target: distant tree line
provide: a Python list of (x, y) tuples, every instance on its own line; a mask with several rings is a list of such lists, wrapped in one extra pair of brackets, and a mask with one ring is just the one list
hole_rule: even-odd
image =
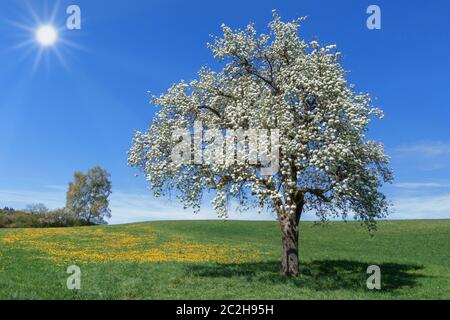
[(111, 212), (109, 208), (109, 197), (111, 193), (110, 173), (98, 166), (91, 169), (86, 173), (76, 172), (74, 175), (74, 181), (70, 183), (66, 197), (66, 207), (53, 210), (49, 210), (45, 205), (40, 203), (28, 205), (24, 210), (15, 210), (7, 206), (0, 210), (0, 228), (35, 228), (66, 227), (83, 226), (103, 224), (107, 223), (105, 218), (111, 218)]
[(62, 227), (67, 227), (89, 225), (86, 221), (81, 220), (64, 208), (60, 209), (48, 210), (45, 212), (33, 212), (26, 209), (22, 210), (0, 210), (0, 228), (39, 228)]

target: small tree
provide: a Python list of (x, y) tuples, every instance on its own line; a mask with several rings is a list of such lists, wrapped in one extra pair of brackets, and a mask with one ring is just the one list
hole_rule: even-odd
[(104, 219), (111, 217), (111, 212), (109, 208), (109, 201), (108, 199), (111, 193), (111, 189), (110, 174), (105, 170), (98, 166), (96, 166), (88, 171), (86, 174), (77, 171), (74, 175), (74, 182), (70, 183), (66, 198), (66, 208), (72, 213), (89, 224), (101, 224), (106, 223)]
[(33, 204), (27, 205), (26, 209), (23, 211), (30, 214), (45, 214), (49, 212), (49, 210), (45, 205), (41, 203), (36, 203), (38, 204)]
[[(298, 258), (299, 222), (303, 211), (313, 211), (322, 221), (331, 216), (342, 216), (345, 220), (350, 213), (365, 222), (370, 229), (374, 228), (376, 219), (387, 215), (388, 203), (378, 187), (392, 179), (387, 157), (384, 153), (382, 144), (365, 140), (365, 133), (372, 116), (382, 117), (381, 110), (372, 107), (369, 95), (355, 92), (352, 85), (348, 85), (334, 45), (322, 47), (315, 41), (307, 43), (298, 37), (298, 30), (302, 18), (285, 24), (274, 11), (274, 19), (269, 25), (270, 33), (258, 35), (252, 23), (243, 30), (234, 31), (223, 24), (223, 38), (217, 38), (210, 46), (215, 57), (226, 63), (219, 73), (205, 68), (200, 70), (198, 80), (173, 85), (166, 94), (153, 98), (153, 103), (161, 109), (147, 132), (136, 132), (130, 152), (129, 164), (142, 170), (157, 195), (171, 189), (178, 189), (180, 199), (188, 206), (199, 208), (204, 190), (215, 189), (217, 194), (212, 204), (220, 214), (226, 216), (227, 199), (234, 196), (245, 209), (251, 204), (273, 208), (280, 224), (283, 249), (281, 269), (282, 273), (294, 276), (299, 275)], [(194, 151), (194, 164), (176, 161), (180, 154), (173, 155), (173, 150), (183, 150), (183, 154), (200, 147), (207, 149), (207, 141), (193, 146), (187, 145), (180, 149), (180, 136), (187, 141), (201, 137), (190, 129), (180, 135), (179, 129), (195, 127), (197, 122), (208, 128), (231, 132), (242, 129), (250, 130), (266, 129), (279, 131), (279, 144), (268, 149), (278, 149), (279, 171), (268, 176), (263, 171), (265, 167), (248, 157), (243, 161), (230, 162), (220, 161), (198, 164)], [(236, 141), (235, 137), (224, 144), (224, 148), (216, 150), (215, 155), (223, 154), (229, 145), (250, 144), (249, 139)]]

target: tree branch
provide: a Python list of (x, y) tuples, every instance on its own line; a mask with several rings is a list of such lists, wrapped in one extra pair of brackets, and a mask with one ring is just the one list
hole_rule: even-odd
[(220, 118), (220, 119), (224, 118), (222, 116), (218, 111), (211, 107), (206, 105), (202, 105), (197, 107), (200, 109), (206, 109), (210, 111)]

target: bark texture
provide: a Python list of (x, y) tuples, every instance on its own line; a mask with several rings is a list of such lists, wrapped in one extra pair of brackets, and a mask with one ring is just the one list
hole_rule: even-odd
[(296, 209), (294, 214), (287, 214), (280, 202), (277, 206), (278, 218), (280, 224), (282, 240), (282, 248), (281, 271), (282, 274), (295, 277), (299, 276), (299, 224), (300, 218), (304, 205), (303, 198), (297, 198), (296, 205)]
[(282, 256), (281, 269), (281, 273), (290, 276), (298, 277), (299, 273), (299, 269), (298, 238), (299, 233), (298, 224), (294, 217), (284, 217), (280, 222), (282, 238), (283, 251)]

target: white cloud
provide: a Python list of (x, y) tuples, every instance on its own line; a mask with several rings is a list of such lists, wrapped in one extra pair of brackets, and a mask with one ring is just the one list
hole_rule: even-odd
[(443, 156), (450, 155), (450, 143), (438, 142), (423, 142), (419, 143), (410, 145), (406, 145), (398, 147), (394, 150), (395, 154), (400, 155), (408, 156), (415, 155), (421, 157), (439, 157)]
[[(112, 218), (108, 223), (113, 224), (158, 220), (194, 220), (217, 219), (217, 215), (206, 201), (200, 213), (196, 214), (190, 209), (185, 210), (175, 199), (153, 197), (150, 192), (144, 193), (137, 193), (114, 191), (110, 200), (110, 205), (112, 212)], [(394, 211), (388, 218), (395, 219), (423, 219), (450, 218), (450, 194), (442, 195), (412, 196), (400, 196), (394, 199)], [(43, 203), (52, 209), (64, 206), (65, 200), (65, 188), (46, 188), (37, 191), (23, 190), (0, 190), (0, 206), (6, 206), (20, 209), (31, 203)], [(259, 214), (254, 211), (239, 213), (231, 210), (229, 219), (240, 220), (275, 220), (274, 214), (266, 212)], [(315, 220), (315, 214), (310, 212), (303, 215), (302, 220)], [(406, 183), (406, 187), (418, 187), (421, 183)]]
[(399, 170), (405, 172), (410, 177), (412, 172), (419, 171), (439, 171), (446, 170), (450, 165), (450, 142), (438, 142), (421, 142), (413, 144), (399, 146), (393, 149), (389, 153), (392, 157), (392, 165)]
[(67, 189), (67, 185), (49, 185), (45, 186), (46, 189), (50, 189), (54, 190), (63, 191), (65, 192)]
[(4, 207), (5, 206), (12, 207), (16, 209), (20, 209), (25, 208), (29, 204), (37, 203), (41, 203), (45, 204), (49, 208), (53, 209), (64, 206), (65, 200), (65, 190), (52, 190), (44, 188), (45, 189), (37, 191), (25, 190), (0, 190), (0, 206)]
[(442, 195), (417, 196), (413, 197), (402, 197), (394, 199), (394, 213), (391, 214), (390, 218), (397, 219), (434, 219), (438, 218), (445, 219), (450, 219), (450, 194), (446, 194)]
[(393, 186), (398, 188), (411, 189), (436, 188), (450, 188), (450, 183), (434, 182), (402, 182), (400, 183), (395, 183)]
[[(210, 204), (205, 203), (200, 212), (195, 214), (192, 209), (184, 209), (175, 198), (171, 199), (165, 198), (156, 198), (152, 196), (150, 192), (144, 193), (136, 193), (117, 191), (113, 191), (110, 200), (110, 206), (112, 213), (112, 217), (108, 222), (112, 224), (158, 220), (195, 220), (218, 219)], [(0, 190), (0, 207), (6, 206), (21, 209), (25, 208), (28, 204), (37, 203), (42, 203), (51, 209), (63, 207), (65, 203), (65, 199), (66, 187), (54, 186), (48, 186), (36, 191), (26, 190)], [(244, 212), (242, 213), (235, 212), (230, 210), (230, 219), (239, 220), (272, 220), (275, 218), (269, 213)]]
[[(110, 204), (112, 212), (112, 218), (109, 222), (113, 224), (132, 222), (158, 220), (205, 220), (218, 219), (217, 215), (209, 203), (206, 200), (199, 213), (194, 213), (192, 209), (184, 209), (183, 207), (175, 197), (171, 198), (156, 198), (149, 193), (130, 193), (117, 191), (112, 194)], [(230, 209), (229, 218), (235, 220), (274, 220), (274, 215), (267, 212), (259, 214), (254, 211), (243, 212), (241, 213)]]

